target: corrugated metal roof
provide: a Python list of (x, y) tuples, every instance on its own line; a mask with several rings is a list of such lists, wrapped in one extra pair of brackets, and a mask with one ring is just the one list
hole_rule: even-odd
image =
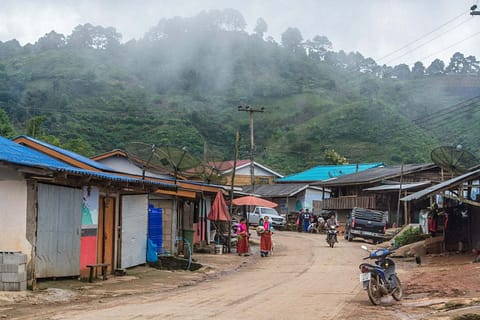
[[(228, 160), (230, 161), (216, 161), (208, 162), (207, 165), (217, 169), (218, 171), (223, 172), (227, 171), (232, 169), (234, 165), (234, 161), (232, 160)], [(245, 165), (250, 163), (250, 160), (237, 160), (236, 165), (237, 167)]]
[[(256, 185), (254, 191), (255, 189), (255, 194), (266, 197), (286, 197), (293, 196), (298, 193), (308, 188), (310, 186), (307, 184), (268, 184), (264, 185)], [(244, 192), (250, 192), (251, 190), (250, 186), (248, 186), (243, 189)], [(313, 189), (319, 189), (318, 187)]]
[(277, 182), (306, 182), (321, 181), (344, 175), (362, 171), (373, 168), (384, 166), (384, 162), (379, 162), (375, 163), (354, 164), (342, 165), (322, 165), (314, 167), (299, 173), (293, 174), (277, 180)]
[(407, 201), (416, 200), (447, 190), (451, 188), (462, 184), (466, 181), (480, 178), (480, 169), (476, 170), (472, 171), (457, 177), (447, 180), (435, 185), (407, 196), (400, 199), (402, 201)]
[(358, 185), (378, 182), (389, 179), (412, 173), (431, 169), (437, 167), (434, 163), (428, 164), (404, 164), (402, 169), (402, 165), (397, 165), (393, 166), (372, 168), (361, 172), (340, 176), (329, 180), (316, 183), (312, 183), (312, 185), (331, 186)]
[(172, 184), (166, 184), (148, 180), (144, 180), (94, 171), (80, 169), (46, 155), (40, 152), (9, 140), (3, 137), (0, 137), (0, 161), (30, 167), (42, 168), (58, 172), (65, 172), (76, 175), (90, 176), (106, 180), (130, 183), (138, 183), (161, 186), (167, 188), (175, 189), (177, 187)]
[(20, 135), (22, 136), (15, 137), (13, 140), (21, 138), (31, 141), (44, 147), (66, 156), (75, 160), (86, 164), (92, 167), (100, 170), (109, 171), (117, 171), (99, 162), (93, 160), (87, 157), (85, 157), (74, 152), (67, 150), (61, 148), (33, 138), (25, 135)]
[[(222, 174), (226, 174), (230, 173), (233, 169), (234, 163), (234, 161), (225, 161), (221, 162), (209, 162), (208, 165), (219, 170)], [(255, 168), (256, 167), (257, 167), (269, 172), (273, 175), (278, 176), (276, 177), (281, 178), (284, 176), (279, 173), (278, 173), (271, 169), (255, 161), (253, 163)], [(236, 165), (236, 170), (249, 166), (250, 166), (250, 160), (237, 160)]]
[(397, 191), (401, 189), (402, 190), (409, 190), (421, 188), (431, 184), (431, 182), (429, 181), (425, 181), (421, 182), (413, 183), (401, 184), (403, 185), (397, 184), (390, 184), (382, 185), (364, 189), (362, 190), (369, 191)]

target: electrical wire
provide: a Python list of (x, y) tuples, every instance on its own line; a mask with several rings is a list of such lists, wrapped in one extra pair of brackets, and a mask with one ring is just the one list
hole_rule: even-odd
[(423, 116), (420, 118), (412, 120), (415, 124), (427, 123), (431, 121), (433, 119), (439, 118), (441, 116), (445, 115), (449, 115), (453, 112), (457, 113), (462, 109), (471, 105), (479, 102), (480, 100), (480, 96), (477, 96), (460, 102), (455, 104), (438, 110), (437, 109), (435, 113), (433, 113), (428, 116)]
[(421, 48), (448, 33), (456, 29), (467, 22), (471, 21), (474, 17), (470, 16), (465, 20), (458, 24), (452, 28), (440, 34), (426, 42), (423, 43), (413, 48), (401, 55), (397, 57), (387, 61), (385, 64), (390, 64), (390, 63), (408, 55), (409, 54)]
[(449, 20), (433, 30), (423, 35), (419, 38), (413, 41), (408, 43), (400, 48), (384, 56), (380, 57), (377, 61), (380, 61), (404, 49), (417, 42), (439, 30), (445, 26), (451, 23), (464, 15), (470, 11), (468, 10), (463, 12), (457, 16)]
[(456, 46), (461, 43), (480, 34), (480, 32), (477, 32), (473, 34), (445, 48), (441, 50), (431, 54), (419, 60), (424, 60), (434, 55), (438, 54), (455, 46)]

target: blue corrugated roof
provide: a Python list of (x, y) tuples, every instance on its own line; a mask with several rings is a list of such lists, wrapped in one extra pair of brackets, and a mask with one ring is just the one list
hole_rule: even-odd
[(363, 171), (368, 169), (373, 168), (384, 166), (384, 162), (379, 162), (375, 163), (354, 164), (340, 165), (322, 165), (314, 167), (302, 172), (290, 175), (280, 179), (277, 179), (278, 182), (302, 182), (321, 181), (344, 175)]
[(117, 171), (101, 163), (88, 158), (71, 151), (63, 149), (54, 145), (46, 143), (46, 142), (38, 140), (28, 136), (23, 135), (15, 138), (21, 137), (28, 140), (32, 141), (45, 147), (67, 156), (73, 159), (83, 163), (100, 170), (111, 171)]
[(40, 152), (9, 140), (3, 137), (0, 137), (0, 161), (31, 167), (37, 167), (48, 169), (53, 171), (66, 172), (73, 174), (91, 176), (102, 179), (122, 182), (139, 183), (162, 186), (168, 188), (176, 188), (176, 186), (172, 184), (167, 184), (149, 180), (144, 180), (117, 175), (87, 170), (75, 167), (44, 154)]

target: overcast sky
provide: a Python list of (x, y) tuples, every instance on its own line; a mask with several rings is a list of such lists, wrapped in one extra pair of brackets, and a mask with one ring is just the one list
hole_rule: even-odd
[(0, 42), (16, 39), (23, 45), (27, 43), (35, 43), (38, 38), (53, 30), (68, 36), (76, 25), (89, 23), (106, 27), (113, 26), (123, 35), (123, 41), (141, 37), (162, 18), (171, 18), (175, 16), (191, 17), (204, 10), (232, 8), (239, 10), (247, 21), (247, 32), (251, 32), (255, 25), (257, 18), (261, 17), (267, 22), (268, 28), (267, 36), (272, 36), (280, 43), (280, 35), (289, 27), (297, 27), (306, 41), (317, 35), (327, 36), (333, 44), (333, 51), (357, 51), (366, 57), (372, 57), (379, 64), (396, 65), (402, 63), (412, 64), (416, 61), (421, 61), (427, 66), (436, 58), (441, 58), (447, 65), (453, 53), (460, 51), (466, 56), (472, 55), (480, 60), (480, 15), (473, 16), (469, 14), (471, 6), (480, 0), (264, 0), (138, 0), (134, 1), (114, 0), (0, 0)]

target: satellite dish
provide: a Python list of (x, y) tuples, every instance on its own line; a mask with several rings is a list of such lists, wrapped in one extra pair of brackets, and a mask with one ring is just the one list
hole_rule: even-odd
[(329, 171), (328, 170), (328, 175), (331, 179), (332, 178), (338, 177), (344, 174), (342, 170), (337, 169), (333, 169)]
[(189, 179), (210, 183), (216, 183), (220, 181), (222, 171), (228, 169), (228, 164), (224, 161), (215, 161), (214, 158), (218, 159), (222, 158), (220, 154), (216, 154), (212, 151), (208, 151), (204, 156), (204, 160), (192, 155), (186, 147), (181, 148), (170, 146), (161, 146), (140, 142), (131, 142), (125, 148), (129, 160), (138, 166), (142, 166), (143, 178), (145, 177), (145, 171), (150, 171), (154, 173), (159, 174), (174, 176), (176, 181), (179, 176)]
[(200, 167), (201, 161), (189, 153), (187, 147), (181, 148), (166, 146), (158, 146), (154, 144), (150, 144), (141, 142), (130, 142), (125, 148), (129, 160), (137, 165), (142, 167), (142, 177), (145, 178), (145, 171), (147, 170), (156, 174), (173, 175), (176, 181), (179, 176), (183, 176), (183, 174), (187, 169), (196, 168), (196, 169), (190, 171), (189, 176), (197, 174)]
[(132, 142), (125, 146), (125, 153), (126, 151), (128, 161), (142, 168), (142, 178), (144, 179), (146, 170), (156, 173), (160, 174), (169, 175), (169, 171), (164, 168), (155, 166), (152, 160), (153, 160), (155, 150), (156, 146), (153, 144), (149, 144), (141, 142)]
[(453, 174), (462, 174), (468, 172), (472, 168), (478, 164), (478, 161), (474, 155), (466, 150), (461, 147), (463, 146), (459, 145), (455, 147), (453, 146), (441, 146), (436, 148), (431, 151), (431, 160), (437, 165), (443, 169)]
[(154, 152), (153, 163), (168, 168), (173, 171), (175, 176), (175, 181), (178, 175), (186, 176), (191, 178), (200, 176), (204, 171), (204, 167), (201, 160), (190, 153), (189, 152), (187, 147), (178, 148), (171, 146), (157, 146)]

